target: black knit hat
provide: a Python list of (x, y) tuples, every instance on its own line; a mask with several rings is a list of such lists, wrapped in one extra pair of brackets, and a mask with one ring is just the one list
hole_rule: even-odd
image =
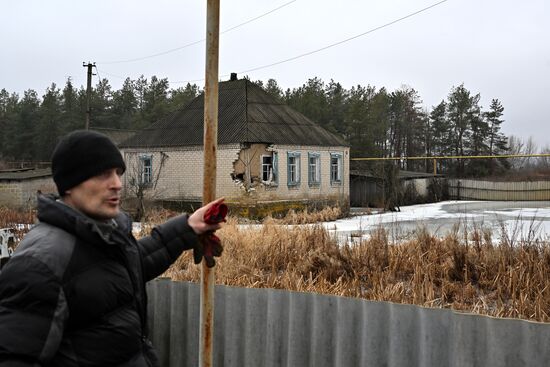
[(100, 133), (91, 131), (82, 130), (73, 132), (67, 135), (60, 140), (55, 149), (52, 156), (52, 168), (53, 178), (59, 193), (62, 197), (66, 191), (86, 180), (108, 169), (115, 168), (120, 168), (124, 171), (126, 168), (124, 161), (120, 152), (113, 142), (106, 136)]

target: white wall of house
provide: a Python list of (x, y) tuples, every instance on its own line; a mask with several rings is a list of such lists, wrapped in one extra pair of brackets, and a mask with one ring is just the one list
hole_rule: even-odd
[[(189, 201), (201, 201), (203, 185), (203, 152), (202, 147), (185, 147), (183, 148), (155, 148), (150, 150), (136, 149), (124, 149), (123, 154), (127, 166), (127, 170), (124, 176), (124, 196), (132, 196), (132, 180), (137, 180), (140, 175), (140, 156), (147, 155), (152, 155), (153, 187), (146, 189), (146, 197), (150, 199), (169, 199)], [(217, 196), (227, 195), (228, 198), (235, 196), (239, 191), (238, 186), (234, 184), (231, 178), (233, 163), (237, 158), (240, 150), (239, 145), (218, 146), (217, 157)]]
[[(329, 199), (347, 201), (349, 197), (349, 147), (294, 146), (255, 144), (244, 151), (239, 144), (218, 146), (217, 179), (216, 197), (224, 196), (228, 201), (250, 199), (256, 201), (302, 200), (316, 200)], [(147, 191), (147, 197), (153, 199), (171, 199), (195, 201), (202, 201), (203, 154), (201, 146), (174, 149), (155, 149), (150, 151), (131, 149), (125, 149), (123, 153), (127, 166), (127, 172), (124, 176), (124, 194), (131, 197), (130, 188), (132, 178), (136, 179), (139, 175), (139, 156), (150, 155), (152, 159), (152, 167), (153, 185)], [(261, 181), (262, 163), (262, 156), (277, 153), (277, 182), (266, 183)], [(318, 155), (320, 164), (319, 182), (311, 185), (308, 179), (309, 171), (309, 152)], [(297, 157), (298, 173), (296, 184), (288, 185), (288, 153)], [(341, 165), (339, 174), (340, 182), (331, 181), (331, 153), (334, 157), (341, 156)], [(247, 175), (241, 180), (235, 179), (236, 167), (239, 172), (243, 170), (243, 165), (248, 167), (251, 174)]]

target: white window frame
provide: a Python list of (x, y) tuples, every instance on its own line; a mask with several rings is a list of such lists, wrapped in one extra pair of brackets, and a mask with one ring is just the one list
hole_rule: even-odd
[[(271, 155), (262, 155), (261, 158), (261, 168), (262, 182), (267, 183), (272, 183), (274, 180), (273, 158), (273, 156)], [(270, 159), (269, 163), (265, 163), (265, 159), (269, 158)]]
[[(301, 154), (300, 152), (287, 152), (287, 183), (289, 187), (298, 186), (300, 185), (300, 176), (301, 172), (300, 168)], [(293, 163), (290, 163), (292, 159)]]
[(321, 164), (320, 153), (316, 152), (309, 152), (308, 155), (308, 182), (309, 186), (319, 186), (321, 183)]
[(342, 184), (343, 164), (343, 153), (330, 153), (330, 176), (331, 184), (338, 185)]
[[(140, 185), (148, 186), (152, 185), (153, 177), (153, 154), (140, 154), (139, 157), (139, 181)], [(148, 166), (145, 162), (149, 162)]]

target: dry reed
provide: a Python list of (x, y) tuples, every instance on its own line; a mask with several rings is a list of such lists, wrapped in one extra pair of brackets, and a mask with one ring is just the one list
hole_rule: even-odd
[(286, 216), (280, 219), (277, 219), (269, 217), (264, 220), (264, 223), (269, 222), (280, 224), (292, 224), (296, 225), (301, 224), (307, 224), (337, 220), (343, 216), (342, 210), (338, 207), (327, 207), (320, 210), (314, 211), (310, 211), (306, 210), (298, 212), (291, 210), (286, 214)]
[[(441, 239), (421, 229), (413, 239), (392, 245), (385, 230), (379, 229), (369, 238), (352, 245), (341, 246), (333, 236), (321, 225), (289, 227), (269, 221), (259, 226), (239, 226), (233, 217), (219, 233), (225, 248), (224, 255), (217, 261), (216, 284), (244, 287), (273, 288), (345, 296), (458, 310), (500, 317), (518, 318), (546, 322), (550, 322), (550, 244), (533, 241), (510, 246), (505, 243), (493, 245), (488, 234), (480, 231), (474, 231), (467, 242), (455, 232)], [(182, 256), (165, 274), (173, 279), (198, 282), (200, 278), (200, 267), (193, 265), (190, 252)]]
[(0, 207), (0, 228), (11, 228), (15, 227), (20, 224), (30, 224), (34, 223), (35, 219), (35, 210), (20, 211), (16, 211), (5, 207)]
[(30, 227), (35, 221), (36, 212), (34, 210), (18, 211), (13, 210), (5, 207), (0, 207), (0, 229), (9, 228), (14, 235), (18, 242), (28, 231)]

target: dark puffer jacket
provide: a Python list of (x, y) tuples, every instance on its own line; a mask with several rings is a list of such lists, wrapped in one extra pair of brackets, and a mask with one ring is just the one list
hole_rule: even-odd
[(41, 196), (39, 200), (38, 217), (40, 221), (26, 236), (0, 274), (0, 367), (35, 366), (95, 366), (146, 367), (157, 366), (156, 358), (147, 340), (145, 283), (164, 272), (182, 251), (194, 247), (198, 238), (187, 223), (187, 215), (174, 218), (154, 229), (150, 236), (136, 241), (131, 234), (131, 223), (127, 215), (121, 213), (115, 220), (117, 224), (111, 226), (99, 224), (51, 197)]

